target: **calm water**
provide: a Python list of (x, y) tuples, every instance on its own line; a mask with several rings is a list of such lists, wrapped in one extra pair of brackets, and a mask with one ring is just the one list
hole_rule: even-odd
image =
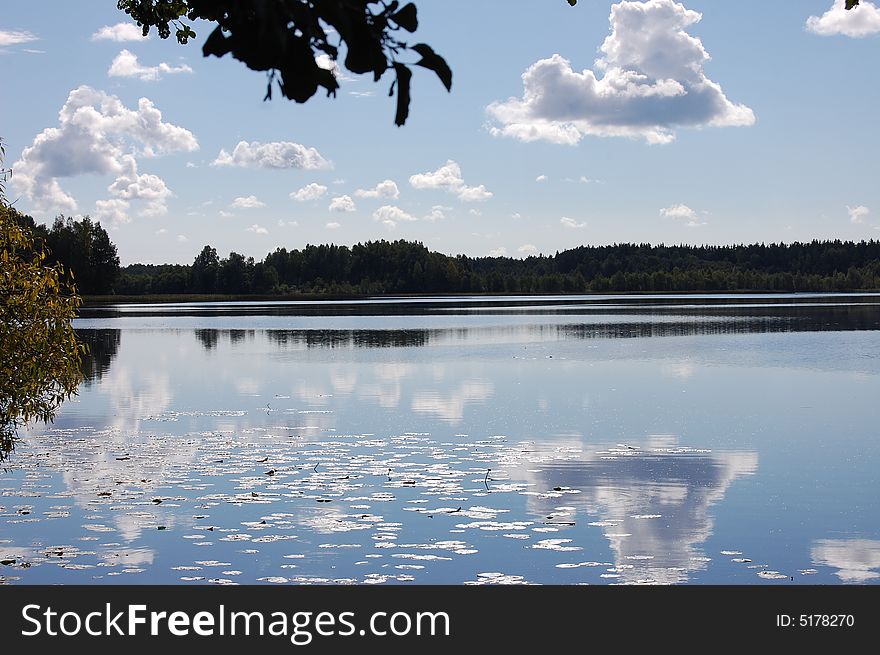
[(0, 475), (0, 582), (19, 583), (619, 583), (850, 584), (880, 581), (880, 434), (880, 296), (704, 296), (407, 299), (338, 303), (251, 303), (111, 306), (86, 310), (75, 325), (92, 348), (87, 380), (51, 425), (30, 429)]

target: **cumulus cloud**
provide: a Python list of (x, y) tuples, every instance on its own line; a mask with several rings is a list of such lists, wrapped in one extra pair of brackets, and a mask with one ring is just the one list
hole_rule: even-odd
[(536, 246), (532, 244), (525, 244), (517, 248), (517, 252), (527, 256), (534, 255), (539, 252)]
[(549, 179), (547, 175), (542, 174), (538, 176), (537, 176), (535, 180), (535, 181), (539, 183), (547, 181)]
[(158, 81), (163, 74), (192, 73), (192, 68), (185, 64), (176, 67), (163, 62), (155, 66), (144, 66), (140, 64), (136, 55), (127, 50), (122, 50), (113, 60), (107, 74), (111, 77), (135, 77), (145, 81)]
[(328, 210), (335, 212), (343, 212), (348, 213), (356, 211), (356, 206), (352, 198), (347, 195), (343, 195), (332, 198)]
[(484, 185), (474, 186), (465, 185), (459, 164), (452, 160), (448, 160), (444, 165), (434, 171), (412, 175), (409, 180), (411, 186), (417, 189), (441, 189), (453, 194), (464, 202), (485, 201), (493, 196), (492, 192), (488, 191)]
[(490, 250), (488, 254), (490, 258), (491, 257), (505, 257), (508, 255), (507, 250), (504, 246)]
[(128, 214), (129, 204), (126, 200), (118, 199), (96, 200), (94, 216), (97, 221), (104, 223), (109, 223), (116, 226), (130, 222), (130, 218)]
[(845, 9), (845, 0), (835, 0), (831, 8), (821, 16), (810, 16), (806, 22), (806, 30), (822, 36), (841, 35), (858, 38), (880, 33), (880, 9), (872, 2), (865, 0), (850, 10)]
[(663, 217), (675, 219), (687, 220), (686, 227), (700, 227), (706, 225), (707, 223), (699, 219), (696, 211), (684, 204), (677, 204), (666, 208), (662, 208), (659, 213)]
[(329, 222), (325, 225), (326, 229), (328, 229), (333, 230), (341, 228), (341, 224), (337, 222)]
[(385, 205), (373, 212), (374, 220), (381, 222), (389, 229), (393, 229), (401, 222), (409, 222), (417, 220), (415, 217), (398, 207), (393, 205)]
[(107, 40), (115, 42), (121, 42), (142, 41), (147, 39), (148, 37), (143, 36), (142, 29), (132, 23), (126, 23), (122, 22), (111, 26), (103, 26), (91, 35), (91, 41)]
[(241, 141), (235, 146), (231, 154), (222, 149), (211, 165), (218, 166), (230, 166), (275, 169), (303, 169), (310, 170), (332, 168), (331, 163), (327, 160), (315, 149), (291, 142), (273, 142), (265, 143)]
[(325, 195), (328, 189), (326, 186), (315, 183), (311, 183), (288, 195), (290, 198), (300, 202), (311, 201), (319, 199)]
[(120, 199), (127, 200), (143, 200), (147, 202), (147, 206), (141, 212), (141, 216), (157, 216), (167, 214), (167, 201), (172, 194), (163, 179), (153, 174), (138, 174), (137, 163), (134, 157), (130, 155), (124, 155), (122, 159), (125, 167), (124, 171), (108, 188), (108, 192)]
[(176, 238), (178, 242), (184, 243), (189, 241), (188, 237), (187, 236), (182, 234), (178, 234)]
[(752, 125), (756, 118), (750, 108), (730, 101), (717, 83), (707, 78), (702, 65), (710, 58), (700, 40), (684, 31), (702, 18), (701, 14), (671, 0), (649, 0), (645, 2), (624, 1), (613, 5), (610, 16), (611, 32), (600, 48), (602, 55), (595, 63), (595, 70), (574, 71), (569, 60), (557, 54), (532, 64), (522, 75), (524, 90), (523, 97), (492, 103), (486, 109), (497, 124), (489, 129), (492, 134), (528, 141), (543, 140), (561, 144), (576, 145), (585, 135), (642, 138), (651, 143), (669, 143), (675, 139), (675, 127), (730, 126)]
[(137, 109), (128, 109), (118, 98), (84, 85), (72, 90), (59, 113), (59, 126), (46, 128), (36, 136), (31, 146), (25, 148), (14, 166), (16, 173), (13, 179), (15, 188), (42, 210), (56, 209), (67, 212), (76, 211), (76, 200), (61, 188), (58, 179), (90, 174), (113, 174), (123, 179), (114, 192), (123, 193), (124, 189), (134, 185), (128, 192), (134, 198), (147, 197), (138, 195), (143, 187), (155, 187), (154, 193), (162, 194), (158, 183), (150, 177), (137, 176), (136, 156), (152, 157), (180, 151), (195, 151), (199, 143), (189, 130), (163, 121), (161, 112), (148, 98), (140, 98)]
[(569, 217), (563, 217), (560, 219), (560, 223), (563, 227), (571, 229), (578, 229), (586, 227), (586, 222), (578, 223), (576, 220)]
[(452, 208), (447, 206), (439, 205), (434, 205), (428, 215), (424, 217), (424, 220), (432, 222), (445, 219), (447, 212), (452, 210)]
[(854, 207), (846, 206), (847, 212), (852, 223), (858, 224), (863, 223), (865, 219), (870, 213), (870, 209), (862, 205)]
[(250, 195), (245, 197), (236, 197), (233, 201), (230, 206), (237, 209), (251, 209), (264, 207), (265, 203), (261, 201), (254, 195)]
[(4, 47), (29, 43), (38, 40), (38, 37), (29, 31), (19, 30), (0, 30), (0, 47)]
[(264, 235), (268, 234), (268, 230), (264, 227), (257, 224), (254, 224), (247, 228), (246, 227), (246, 231), (260, 235)]
[(660, 209), (660, 216), (671, 218), (688, 219), (694, 219), (697, 215), (693, 209), (684, 204), (678, 204), (665, 208)]
[(458, 191), (458, 198), (465, 202), (481, 202), (490, 199), (493, 195), (493, 193), (487, 190), (483, 184), (475, 187), (464, 187)]
[(399, 190), (397, 184), (389, 178), (377, 184), (373, 189), (366, 190), (361, 188), (355, 191), (356, 196), (366, 198), (378, 198), (397, 199), (399, 196)]

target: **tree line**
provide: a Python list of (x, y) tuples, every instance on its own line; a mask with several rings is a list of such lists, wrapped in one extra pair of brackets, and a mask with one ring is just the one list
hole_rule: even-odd
[(354, 245), (307, 245), (300, 249), (277, 248), (259, 261), (234, 251), (222, 257), (213, 246), (205, 245), (190, 265), (170, 264), (133, 264), (120, 268), (116, 247), (98, 221), (59, 216), (50, 227), (35, 224), (31, 217), (13, 211), (19, 224), (33, 232), (35, 240), (45, 246), (50, 262), (59, 262), (72, 272), (80, 293), (88, 295), (125, 295), (172, 294), (277, 295), (302, 294), (367, 295), (410, 293), (528, 293), (744, 291), (847, 291), (880, 289), (880, 241), (815, 240), (806, 242), (714, 246), (630, 244), (583, 246), (551, 254), (523, 258), (451, 256), (429, 250), (421, 242), (376, 240)]
[(880, 241), (813, 241), (809, 243), (710, 246), (630, 244), (584, 246), (547, 256), (541, 255), (524, 258), (450, 256), (429, 250), (420, 242), (376, 240), (353, 246), (307, 245), (301, 249), (277, 248), (261, 261), (233, 252), (221, 259), (215, 248), (206, 245), (190, 265), (133, 265), (123, 268), (116, 292), (123, 294), (289, 294), (293, 293), (359, 295), (410, 293), (535, 293), (735, 291), (838, 291), (880, 289)]

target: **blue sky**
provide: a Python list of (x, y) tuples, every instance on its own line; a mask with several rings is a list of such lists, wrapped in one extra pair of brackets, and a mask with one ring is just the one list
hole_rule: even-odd
[(844, 13), (841, 0), (708, 0), (621, 2), (583, 0), (573, 9), (563, 0), (420, 1), (418, 37), (446, 57), (454, 72), (451, 95), (427, 70), (415, 70), (410, 121), (402, 128), (393, 126), (394, 100), (386, 96), (391, 80), (345, 75), (336, 99), (317, 96), (302, 106), (279, 98), (264, 103), (265, 78), (230, 58), (202, 58), (201, 45), (209, 30), (196, 24), (197, 39), (186, 47), (155, 36), (137, 40), (112, 0), (77, 2), (34, 0), (6, 4), (0, 19), (0, 63), (5, 71), (0, 126), (13, 174), (10, 195), (18, 208), (47, 223), (60, 213), (96, 217), (109, 231), (123, 262), (190, 262), (205, 243), (260, 259), (276, 247), (405, 238), (449, 254), (526, 256), (588, 244), (623, 242), (732, 243), (880, 237), (879, 132), (875, 115), (880, 102), (880, 9), (870, 2)]

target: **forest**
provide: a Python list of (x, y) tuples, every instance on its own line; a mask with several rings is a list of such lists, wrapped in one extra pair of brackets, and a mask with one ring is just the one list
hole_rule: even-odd
[(51, 261), (58, 261), (73, 272), (80, 293), (88, 296), (107, 295), (128, 296), (193, 294), (225, 296), (323, 294), (338, 296), (438, 293), (524, 293), (755, 291), (848, 291), (880, 289), (880, 241), (822, 241), (737, 245), (668, 245), (634, 244), (586, 245), (548, 255), (529, 256), (525, 258), (452, 256), (430, 250), (420, 242), (375, 240), (350, 246), (328, 244), (276, 249), (259, 261), (233, 251), (222, 257), (213, 246), (205, 245), (190, 264), (132, 264), (120, 267), (116, 247), (100, 224), (87, 217), (77, 220), (59, 215), (51, 227), (36, 224), (31, 217), (17, 213), (17, 220), (46, 245)]

